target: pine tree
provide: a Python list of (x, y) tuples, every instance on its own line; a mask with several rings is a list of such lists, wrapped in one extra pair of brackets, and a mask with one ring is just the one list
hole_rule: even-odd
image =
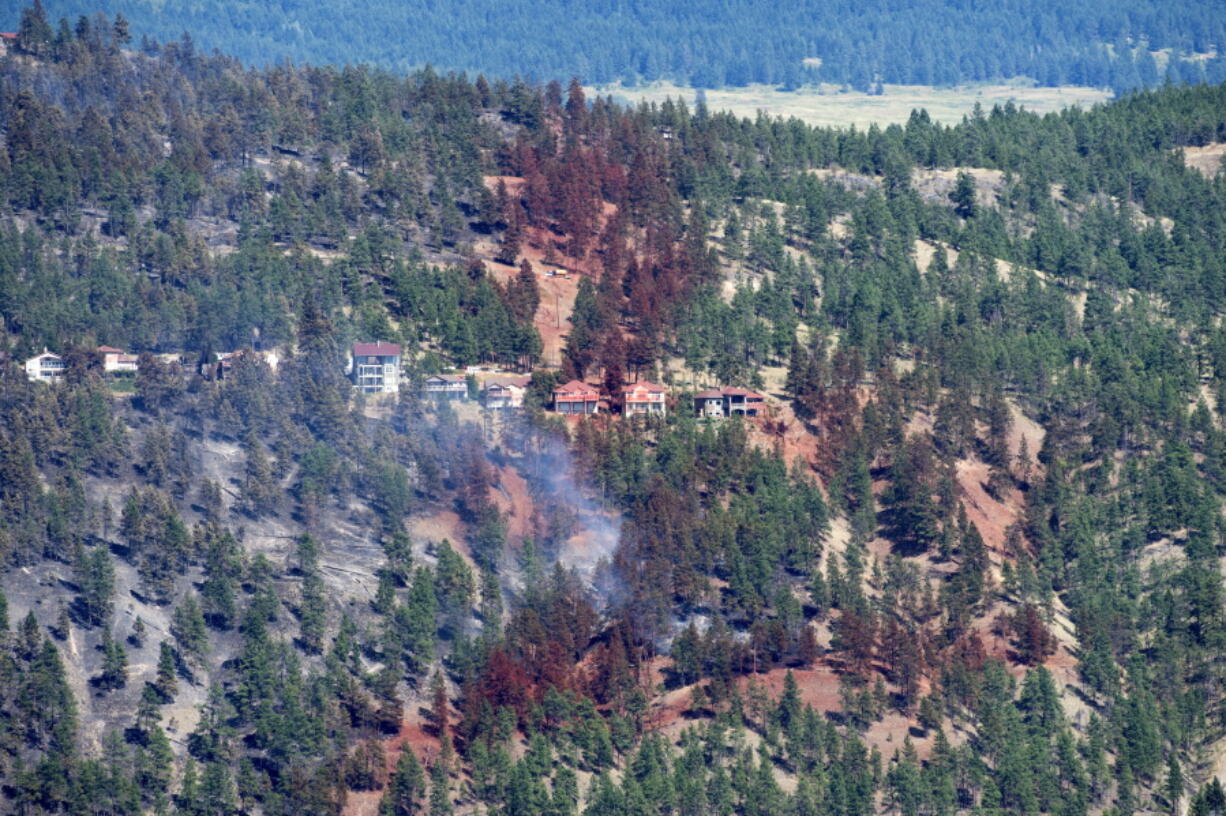
[(257, 518), (275, 511), (280, 497), (280, 493), (266, 449), (262, 442), (253, 435), (249, 435), (244, 444), (247, 456), (242, 491), (242, 498), (245, 507), (250, 514)]
[(311, 653), (318, 653), (322, 647), (325, 624), (325, 607), (324, 585), (318, 563), (318, 546), (309, 535), (301, 538), (297, 547), (298, 567), (302, 576), (301, 601), (299, 609), (300, 631), (303, 642)]
[(88, 626), (100, 626), (111, 616), (115, 577), (114, 569), (109, 553), (103, 546), (82, 550), (76, 561), (75, 568), (76, 579), (80, 592), (80, 609), (83, 622)]
[(97, 681), (97, 685), (104, 690), (112, 690), (126, 686), (128, 665), (126, 651), (121, 642), (114, 639), (110, 630), (106, 629), (102, 644), (103, 654), (103, 665), (101, 674)]
[(949, 196), (955, 206), (955, 213), (960, 217), (966, 219), (974, 218), (978, 212), (976, 197), (976, 186), (974, 178), (964, 171), (958, 173), (954, 189)]
[(508, 298), (511, 311), (516, 320), (522, 323), (531, 323), (540, 303), (541, 298), (540, 291), (535, 272), (529, 260), (525, 258), (521, 263), (517, 275), (509, 285)]
[(395, 582), (391, 569), (383, 568), (378, 571), (378, 583), (375, 597), (372, 602), (372, 607), (375, 612), (384, 615), (391, 613), (395, 606), (396, 601)]
[(449, 715), (449, 707), (446, 684), (443, 676), (440, 670), (436, 670), (431, 681), (431, 719), (440, 737), (446, 735), (448, 731)]
[(379, 816), (417, 816), (421, 811), (420, 803), (426, 788), (425, 774), (412, 749), (406, 746), (401, 752), (390, 782), (380, 802)]
[(1184, 794), (1185, 780), (1177, 756), (1172, 752), (1168, 757), (1167, 772), (1164, 789), (1171, 812), (1180, 813), (1180, 803)]
[(168, 796), (173, 775), (174, 755), (168, 738), (160, 726), (154, 725), (146, 734), (144, 746), (138, 750), (135, 762), (133, 780), (141, 792), (143, 804), (155, 812), (163, 812), (168, 802)]
[(207, 628), (197, 599), (194, 594), (189, 594), (177, 606), (172, 617), (170, 632), (180, 652), (187, 660), (202, 661), (208, 644)]
[(165, 701), (172, 701), (177, 691), (177, 663), (173, 649), (167, 641), (162, 641), (159, 646), (159, 655), (154, 686)]
[(430, 771), (430, 787), (428, 816), (450, 816), (453, 812), (453, 805), (450, 792), (450, 785), (448, 768), (442, 761), (436, 760), (432, 765)]
[(132, 630), (128, 637), (128, 642), (136, 648), (142, 648), (144, 644), (147, 633), (147, 628), (141, 616), (138, 615), (134, 622)]

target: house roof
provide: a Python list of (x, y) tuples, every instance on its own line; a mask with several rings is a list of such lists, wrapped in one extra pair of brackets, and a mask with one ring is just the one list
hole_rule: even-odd
[(459, 374), (435, 374), (426, 377), (426, 381), (440, 381), (450, 383), (462, 383), (467, 384), (467, 379), (465, 375)]
[(725, 387), (721, 389), (724, 394), (729, 396), (738, 395), (748, 397), (752, 397), (760, 399), (764, 399), (763, 395), (747, 389), (738, 387)]
[(366, 343), (354, 342), (351, 353), (355, 356), (399, 356), (401, 353), (401, 346), (397, 344), (384, 342)]
[(646, 381), (644, 381), (625, 387), (623, 394), (625, 401), (630, 402), (658, 402), (659, 398), (667, 394), (668, 390), (665, 388)]
[(522, 376), (515, 376), (489, 377), (484, 380), (484, 385), (486, 388), (497, 387), (508, 387), (523, 388), (527, 387), (531, 380), (530, 376)]
[(60, 355), (51, 352), (45, 348), (44, 351), (30, 359), (40, 359), (47, 358), (62, 359)]
[(487, 391), (498, 389), (499, 390), (515, 389), (522, 390), (528, 385), (530, 378), (526, 377), (509, 378), (490, 379), (485, 382), (484, 387)]
[(104, 345), (97, 347), (96, 351), (105, 354), (123, 354), (125, 350)]
[(554, 389), (553, 393), (555, 396), (568, 397), (583, 397), (598, 398), (598, 392), (594, 387), (582, 382), (578, 380), (573, 380), (565, 384)]
[(0, 39), (11, 40), (15, 40), (18, 38), (18, 34), (15, 32), (0, 32)]
[(723, 387), (704, 390), (695, 396), (696, 399), (716, 399), (728, 396), (741, 396), (761, 400), (766, 399), (763, 395), (747, 389), (739, 387), (721, 386)]

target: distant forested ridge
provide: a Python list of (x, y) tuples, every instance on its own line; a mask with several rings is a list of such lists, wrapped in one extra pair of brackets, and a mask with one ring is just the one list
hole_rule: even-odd
[[(867, 91), (877, 82), (946, 85), (1028, 75), (1049, 86), (1077, 84), (1121, 90), (1164, 81), (1219, 81), (1226, 76), (1226, 25), (1221, 4), (1212, 0), (1121, 0), (1109, 3), (1098, 0), (1005, 0), (990, 5), (949, 0), (913, 0), (907, 3), (800, 0), (701, 0), (692, 3), (559, 0), (542, 2), (348, 0), (322, 4), (291, 0), (276, 3), (115, 0), (108, 9), (129, 19), (136, 29), (160, 40), (175, 39), (186, 29), (207, 49), (220, 49), (249, 63), (267, 64), (283, 57), (299, 62), (342, 64), (368, 62), (401, 72), (426, 65), (509, 77), (518, 74), (541, 79), (576, 77), (595, 83), (667, 78), (701, 87), (766, 83), (791, 87), (810, 81), (842, 83)], [(94, 10), (89, 0), (48, 0), (48, 13), (73, 19)]]

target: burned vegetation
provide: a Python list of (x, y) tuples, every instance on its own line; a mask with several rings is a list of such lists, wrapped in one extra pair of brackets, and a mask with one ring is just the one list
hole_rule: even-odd
[[(905, 127), (835, 132), (762, 117), (752, 122), (675, 102), (630, 110), (559, 85), (285, 65), (255, 71), (181, 41), (131, 50), (126, 25), (99, 17), (54, 27), (33, 6), (0, 61), (0, 557), (0, 802), (11, 813), (753, 814), (1221, 812), (1222, 495), (1226, 438), (1218, 412), (1226, 367), (1223, 177), (1186, 168), (1178, 150), (1226, 140), (1223, 87), (1173, 87), (1043, 118), (1008, 106), (944, 127), (918, 112)], [(912, 180), (927, 170), (956, 177), (949, 194), (919, 193)], [(558, 392), (578, 394), (582, 411), (556, 412)]]

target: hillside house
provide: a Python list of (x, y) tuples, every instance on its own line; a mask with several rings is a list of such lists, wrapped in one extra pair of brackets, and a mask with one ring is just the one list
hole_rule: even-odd
[(697, 416), (711, 418), (739, 415), (754, 417), (758, 416), (764, 408), (765, 397), (759, 393), (737, 387), (722, 387), (703, 391), (695, 396), (695, 411)]
[(138, 369), (139, 356), (134, 354), (128, 354), (124, 350), (107, 346), (99, 346), (95, 351), (101, 357), (104, 374), (135, 374)]
[(223, 380), (230, 376), (231, 371), (236, 362), (245, 355), (253, 355), (263, 360), (274, 372), (277, 368), (280, 360), (279, 354), (275, 350), (263, 351), (256, 351), (252, 349), (240, 349), (235, 351), (215, 353), (215, 361), (211, 367), (211, 371), (201, 373), (216, 379)]
[(62, 357), (45, 349), (42, 353), (27, 360), (24, 365), (27, 377), (30, 381), (45, 382), (55, 382), (61, 380), (64, 376), (66, 368), (66, 362)]
[(666, 405), (667, 389), (649, 382), (643, 381), (624, 388), (622, 393), (623, 403), (623, 413), (628, 416), (637, 415), (664, 416), (666, 412)]
[(423, 388), (425, 394), (436, 399), (467, 400), (468, 396), (468, 387), (467, 376), (462, 374), (434, 374), (425, 378)]
[(526, 375), (522, 377), (504, 377), (487, 379), (482, 390), (482, 401), (485, 407), (490, 410), (513, 410), (521, 408), (523, 404), (524, 393), (530, 380)]
[(377, 394), (397, 394), (400, 386), (401, 348), (398, 344), (382, 342), (368, 343), (357, 342), (352, 345), (352, 355), (351, 376), (355, 389), (364, 393)]
[(600, 409), (600, 395), (598, 390), (592, 386), (577, 380), (573, 380), (553, 390), (553, 410), (558, 413), (566, 415), (590, 415), (598, 413)]

